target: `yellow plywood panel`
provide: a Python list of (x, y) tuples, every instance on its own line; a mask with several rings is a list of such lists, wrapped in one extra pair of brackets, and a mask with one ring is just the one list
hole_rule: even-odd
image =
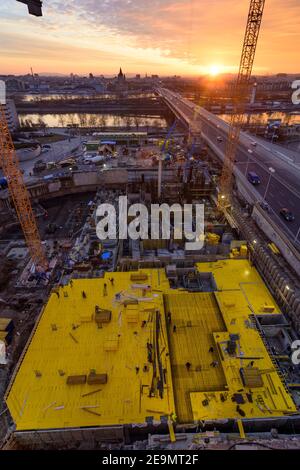
[[(140, 290), (131, 290), (131, 273), (113, 273), (114, 281), (113, 286), (108, 279), (75, 280), (69, 285), (51, 295), (7, 396), (7, 403), (16, 424), (17, 430), (30, 429), (62, 428), (84, 426), (96, 426), (133, 423), (145, 423), (146, 417), (153, 416), (157, 422), (162, 415), (168, 416), (175, 412), (173, 396), (170, 361), (166, 342), (165, 320), (162, 294), (158, 293), (154, 296), (150, 293), (145, 293), (153, 310), (161, 313), (161, 331), (158, 342), (162, 367), (166, 381), (163, 391), (163, 398), (159, 397), (158, 389), (151, 398), (149, 392), (153, 379), (153, 366), (147, 360), (147, 343), (152, 341), (154, 326), (154, 315), (137, 310), (138, 323), (131, 324), (126, 321), (126, 310), (121, 299), (140, 297)], [(95, 305), (112, 312), (110, 322), (101, 324), (100, 329), (95, 322), (82, 322), (81, 319), (86, 313), (95, 312)], [(162, 284), (169, 285), (163, 270), (156, 272), (141, 271), (158, 291)], [(107, 383), (89, 380), (73, 385), (67, 385), (67, 377), (74, 376), (98, 377), (101, 374), (107, 374)], [(107, 295), (103, 296), (103, 284), (107, 283)], [(63, 294), (64, 290), (69, 294), (66, 298)], [(55, 331), (51, 328), (53, 324), (57, 325)]]
[[(252, 314), (264, 312), (271, 305), (275, 306), (274, 312), (265, 313), (271, 315), (280, 311), (256, 270), (245, 260), (232, 260), (198, 264), (197, 268), (203, 272), (213, 272), (218, 288), (217, 292), (190, 293), (182, 289), (171, 289), (163, 269), (142, 270), (135, 273), (117, 272), (100, 279), (73, 280), (72, 284), (52, 293), (19, 364), (6, 396), (7, 403), (18, 430), (114, 425), (145, 422), (149, 416), (159, 423), (161, 416), (184, 423), (208, 420), (272, 417), (296, 413), (296, 408), (279, 375), (254, 324)], [(253, 389), (242, 381), (241, 369), (254, 368), (257, 378)], [(96, 312), (108, 312), (107, 321), (81, 321), (91, 315), (95, 318)], [(145, 282), (152, 288), (141, 292), (140, 286), (135, 286), (136, 281)], [(228, 347), (233, 334), (235, 339), (234, 349)], [(71, 375), (76, 383), (66, 385)], [(134, 323), (127, 321), (130, 316), (134, 317)], [(160, 387), (161, 375), (163, 373), (163, 387)], [(114, 282), (108, 280), (113, 276)]]
[[(165, 297), (166, 310), (171, 312), (172, 316), (168, 329), (176, 410), (179, 422), (188, 422), (202, 420), (220, 420), (226, 418), (255, 418), (277, 416), (296, 413), (296, 406), (285, 388), (258, 332), (250, 317), (251, 311), (244, 294), (239, 290), (211, 293), (203, 293), (169, 292)], [(255, 387), (243, 383), (241, 368), (246, 370), (245, 376), (256, 375)], [(228, 343), (231, 339), (231, 335), (236, 335), (236, 352), (230, 355), (228, 351)]]
[(211, 363), (217, 360), (217, 352), (213, 335), (213, 331), (222, 331), (225, 326), (213, 294), (209, 293), (202, 294), (182, 293), (173, 292), (165, 296), (166, 311), (171, 312), (172, 321), (169, 327), (169, 339), (172, 368), (173, 383), (175, 396), (178, 421), (183, 422), (193, 422), (193, 415), (189, 396), (190, 392), (198, 389), (207, 391), (221, 388), (225, 386), (225, 377), (221, 368), (211, 367)]
[(264, 310), (264, 305), (274, 305), (274, 310), (270, 313), (280, 313), (280, 309), (255, 268), (251, 265), (247, 259), (229, 259), (216, 262), (206, 263), (198, 263), (197, 267), (200, 272), (212, 272), (217, 285), (218, 290), (241, 290), (250, 308), (254, 313), (258, 314), (269, 313)]

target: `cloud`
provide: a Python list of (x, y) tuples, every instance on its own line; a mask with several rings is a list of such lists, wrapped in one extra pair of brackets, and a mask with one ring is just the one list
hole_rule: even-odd
[[(156, 67), (158, 71), (170, 69), (170, 73), (198, 73), (210, 64), (215, 63), (223, 64), (230, 70), (235, 69), (239, 61), (249, 5), (249, 0), (87, 0), (48, 0), (44, 2), (44, 16), (38, 19), (25, 14), (25, 6), (13, 0), (2, 0), (0, 14), (0, 41), (6, 30), (15, 27), (18, 34), (28, 39), (44, 41), (44, 54), (52, 58), (54, 53), (61, 54), (57, 47), (59, 42), (63, 51), (65, 46), (73, 57), (72, 48), (80, 58), (80, 65), (91, 62), (91, 58), (96, 57), (103, 58), (108, 71), (110, 54), (112, 65), (119, 59), (130, 72), (138, 71), (136, 64), (140, 64), (141, 69), (145, 70), (147, 66)], [(277, 69), (280, 61), (286, 70), (295, 70), (297, 53), (295, 44), (300, 41), (300, 2), (296, 0), (270, 0), (266, 2), (262, 29), (256, 59), (256, 69)], [(37, 47), (33, 43), (32, 50), (27, 42), (33, 54)], [(52, 40), (56, 44), (56, 49), (51, 48)], [(49, 39), (45, 45), (45, 36)], [(130, 64), (136, 66), (134, 71)]]

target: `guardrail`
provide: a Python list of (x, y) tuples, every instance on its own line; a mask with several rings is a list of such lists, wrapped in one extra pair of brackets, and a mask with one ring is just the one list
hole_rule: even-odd
[[(282, 253), (289, 263), (289, 264), (294, 265), (292, 258), (294, 256), (299, 256), (298, 248), (300, 251), (300, 243), (293, 238), (295, 238), (294, 234), (289, 233), (289, 229), (286, 226), (284, 230), (288, 232), (289, 236), (284, 232), (279, 223), (278, 224), (273, 221), (265, 211), (260, 211), (260, 218), (264, 217), (266, 224), (265, 230), (266, 235), (280, 246)], [(248, 181), (246, 177), (236, 165), (233, 170), (240, 193), (244, 196), (248, 203), (256, 206), (264, 200), (262, 196)], [(224, 160), (224, 155), (218, 146), (201, 131), (202, 137), (223, 163)], [(168, 97), (163, 95), (168, 102), (171, 108), (176, 111), (177, 115), (183, 117), (188, 122), (189, 118), (183, 111), (176, 109), (176, 107)], [(205, 110), (185, 100), (183, 101), (189, 108), (194, 110), (196, 106), (199, 115), (204, 118)], [(272, 227), (275, 234), (277, 235), (272, 238), (272, 234), (267, 228), (267, 226)], [(225, 128), (229, 127), (228, 123), (222, 121)], [(296, 193), (296, 192), (292, 187), (291, 189)], [(298, 259), (296, 264), (298, 267)]]

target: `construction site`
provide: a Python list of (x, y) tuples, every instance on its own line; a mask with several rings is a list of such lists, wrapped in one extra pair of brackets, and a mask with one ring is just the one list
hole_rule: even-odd
[[(0, 444), (1, 450), (146, 449), (216, 449), (241, 448), (300, 449), (300, 293), (300, 253), (298, 248), (263, 208), (261, 199), (235, 169), (236, 156), (243, 138), (242, 124), (265, 1), (251, 0), (239, 71), (232, 93), (235, 109), (227, 128), (225, 153), (221, 158), (215, 144), (211, 144), (202, 127), (199, 109), (191, 108), (187, 98), (176, 104), (177, 95), (156, 86), (154, 92), (170, 110), (173, 123), (164, 133), (102, 133), (84, 138), (85, 159), (97, 159), (97, 165), (83, 165), (80, 155), (66, 174), (46, 170), (26, 180), (21, 170), (2, 104), (0, 108), (0, 165), (7, 182), (0, 194), (0, 371)], [(119, 217), (118, 199), (126, 196), (129, 204), (142, 204), (150, 211), (153, 205), (169, 205), (170, 236), (152, 239), (150, 221), (145, 236), (134, 239), (121, 237), (124, 227), (117, 216), (115, 236), (99, 239), (97, 229), (100, 204), (111, 204)], [(204, 230), (202, 244), (198, 249), (189, 249), (190, 233), (179, 237), (174, 205), (202, 205), (204, 209)], [(40, 17), (41, 2), (32, 2), (30, 13)], [(134, 218), (128, 212), (124, 225), (129, 226)], [(192, 228), (198, 223), (193, 215)]]

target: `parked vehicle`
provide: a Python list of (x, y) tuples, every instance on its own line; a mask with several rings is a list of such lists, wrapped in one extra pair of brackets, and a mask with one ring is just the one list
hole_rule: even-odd
[(63, 160), (58, 163), (58, 164), (61, 168), (70, 167), (71, 167), (76, 164), (76, 161), (74, 159), (70, 158), (69, 159)]
[(0, 189), (6, 189), (8, 185), (7, 180), (5, 177), (1, 177), (0, 180)]
[(55, 162), (51, 161), (46, 163), (47, 167), (47, 169), (52, 169), (56, 167), (57, 166)]
[(34, 165), (33, 170), (34, 173), (38, 173), (43, 171), (46, 170), (47, 166), (46, 162), (42, 160), (38, 160)]
[(84, 164), (94, 164), (101, 163), (105, 160), (105, 156), (103, 155), (99, 155), (91, 157), (86, 157), (84, 161)]
[(219, 142), (223, 142), (223, 138), (219, 136), (217, 138), (218, 143)]

